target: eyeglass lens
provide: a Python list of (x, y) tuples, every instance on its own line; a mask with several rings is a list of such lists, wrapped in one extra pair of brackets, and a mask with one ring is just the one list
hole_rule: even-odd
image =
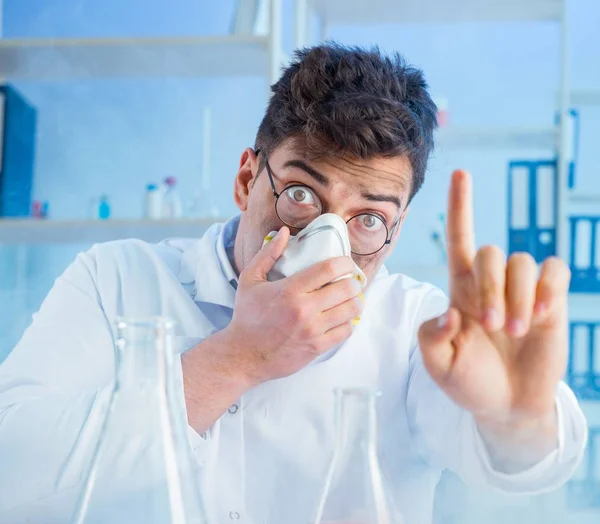
[[(282, 222), (292, 228), (302, 229), (315, 219), (322, 214), (323, 209), (321, 201), (311, 189), (305, 186), (296, 185), (286, 188), (279, 196), (276, 203), (276, 212)], [(377, 252), (385, 245), (388, 235), (388, 230), (384, 221), (375, 214), (362, 214), (354, 217), (347, 222), (348, 231), (352, 250), (357, 255), (367, 255)]]

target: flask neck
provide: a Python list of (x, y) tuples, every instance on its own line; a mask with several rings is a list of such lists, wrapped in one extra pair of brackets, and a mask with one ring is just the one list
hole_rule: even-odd
[(172, 353), (173, 329), (172, 322), (165, 319), (158, 318), (146, 320), (120, 320), (117, 325), (116, 358), (116, 388), (121, 391), (134, 391), (143, 388), (146, 394), (150, 391), (164, 392), (167, 388), (167, 382), (172, 364)]
[(349, 450), (355, 452), (361, 452), (366, 456), (371, 453), (376, 454), (377, 444), (377, 426), (376, 403), (379, 393), (371, 389), (354, 388), (336, 390), (336, 425), (337, 429), (336, 440), (336, 450)]

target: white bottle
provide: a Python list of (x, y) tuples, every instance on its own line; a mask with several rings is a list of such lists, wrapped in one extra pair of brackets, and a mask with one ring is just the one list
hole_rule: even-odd
[(173, 176), (168, 176), (165, 180), (163, 185), (162, 204), (162, 218), (171, 219), (181, 218), (183, 213), (183, 207), (181, 198), (177, 189), (177, 179)]
[(146, 187), (145, 197), (144, 214), (145, 218), (154, 220), (158, 220), (162, 218), (162, 208), (163, 194), (159, 187), (155, 184), (148, 184)]

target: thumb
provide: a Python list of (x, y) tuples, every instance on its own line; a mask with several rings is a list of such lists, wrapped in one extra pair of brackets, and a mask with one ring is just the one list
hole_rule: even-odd
[(254, 257), (247, 266), (244, 272), (247, 278), (254, 282), (259, 281), (266, 281), (268, 272), (270, 271), (277, 260), (283, 253), (288, 243), (290, 235), (289, 229), (284, 226), (277, 233), (272, 240), (268, 241)]
[(447, 312), (439, 317), (430, 320), (423, 323), (419, 330), (418, 337), (424, 364), (426, 369), (435, 381), (444, 380), (451, 371), (455, 360), (455, 349), (452, 343), (455, 336), (459, 333), (461, 325), (461, 315), (457, 309), (450, 307)]

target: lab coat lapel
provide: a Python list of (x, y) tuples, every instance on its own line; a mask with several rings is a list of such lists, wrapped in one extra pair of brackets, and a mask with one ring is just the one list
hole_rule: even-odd
[(217, 243), (222, 242), (223, 224), (214, 224), (207, 231), (201, 239), (185, 250), (182, 256), (179, 279), (182, 284), (194, 283), (193, 299), (197, 302), (202, 302), (224, 306), (233, 309), (235, 298), (235, 290), (225, 275), (217, 251)]

